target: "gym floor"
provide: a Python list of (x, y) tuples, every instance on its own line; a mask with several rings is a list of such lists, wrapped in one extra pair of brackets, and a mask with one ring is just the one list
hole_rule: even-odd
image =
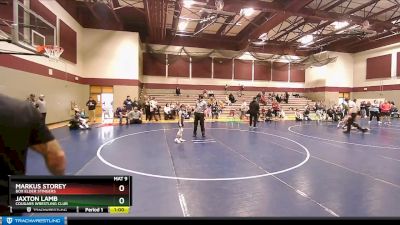
[[(378, 126), (377, 122), (373, 121), (370, 126), (371, 130), (364, 134), (354, 129), (350, 134), (345, 134), (334, 123), (313, 121), (305, 122), (283, 121), (259, 124), (257, 129), (250, 130), (247, 123), (232, 123), (226, 122), (206, 123), (206, 138), (202, 139), (199, 130), (197, 139), (192, 137), (193, 123), (185, 123), (184, 138), (186, 142), (179, 144), (173, 142), (178, 128), (176, 123), (162, 124), (163, 123), (122, 126), (103, 126), (84, 131), (71, 131), (64, 127), (52, 130), (66, 151), (68, 162), (67, 173), (73, 175), (131, 175), (133, 179), (133, 204), (129, 216), (148, 217), (181, 217), (185, 216), (200, 217), (375, 217), (398, 217), (400, 213), (400, 121), (394, 119), (391, 125)], [(40, 155), (29, 150), (27, 164), (27, 175), (48, 175), (47, 170)], [(360, 121), (361, 126), (369, 126), (365, 119)]]

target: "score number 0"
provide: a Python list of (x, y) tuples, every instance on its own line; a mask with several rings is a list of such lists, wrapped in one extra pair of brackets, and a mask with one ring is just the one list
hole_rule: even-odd
[[(125, 190), (125, 186), (124, 185), (120, 185), (118, 188), (118, 189), (120, 192), (124, 192)], [(119, 199), (119, 204), (123, 205), (125, 203), (125, 199), (122, 197), (120, 198)]]

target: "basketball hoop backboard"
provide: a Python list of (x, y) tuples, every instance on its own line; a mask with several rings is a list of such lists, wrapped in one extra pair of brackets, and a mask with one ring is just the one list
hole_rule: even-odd
[[(55, 25), (45, 19), (31, 8), (32, 4), (36, 4), (36, 9), (38, 8), (37, 3), (32, 1), (9, 0), (8, 4), (0, 5), (0, 12), (8, 12), (0, 14), (0, 21), (2, 24), (0, 28), (2, 36), (8, 38), (11, 43), (28, 50), (36, 53), (37, 46), (49, 46), (47, 45), (57, 46), (57, 29)], [(44, 7), (41, 4), (40, 7)]]

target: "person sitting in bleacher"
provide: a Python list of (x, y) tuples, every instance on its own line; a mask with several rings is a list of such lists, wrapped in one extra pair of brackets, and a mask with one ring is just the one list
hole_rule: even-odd
[(221, 110), (220, 110), (217, 102), (216, 102), (212, 104), (211, 107), (212, 119), (215, 119), (213, 118), (218, 119), (219, 117), (219, 113), (220, 115)]
[(206, 98), (208, 97), (208, 91), (205, 89), (204, 88), (202, 95), (203, 93), (203, 97)]
[(310, 111), (310, 106), (307, 104), (305, 107), (305, 109), (303, 113), (303, 120), (306, 120), (311, 121), (311, 118), (309, 117)]
[(229, 95), (226, 95), (225, 98), (225, 102), (223, 103), (225, 103), (229, 106), (233, 105), (232, 104), (232, 103), (229, 98)]
[(297, 93), (293, 93), (292, 96), (294, 96), (296, 98), (300, 98), (300, 95)]
[(208, 98), (213, 98), (214, 96), (214, 94), (212, 90), (211, 90), (209, 91), (208, 92)]
[(235, 98), (231, 92), (229, 95), (229, 100), (232, 104), (236, 102)]
[(265, 114), (265, 122), (272, 122), (273, 112), (271, 108), (268, 108)]
[(171, 111), (172, 119), (175, 119), (176, 113), (176, 104), (174, 102), (170, 102), (172, 103), (169, 103), (170, 111)]
[(164, 119), (167, 120), (173, 119), (172, 111), (170, 105), (167, 103), (164, 108)]
[(261, 95), (260, 99), (259, 103), (260, 101), (260, 104), (267, 105), (267, 98), (265, 94), (264, 94), (262, 95)]
[(295, 120), (298, 121), (303, 121), (304, 118), (303, 115), (299, 110), (300, 109), (296, 109), (295, 112)]
[(289, 95), (290, 96), (288, 92), (285, 92), (285, 103), (288, 104), (289, 99)]
[(285, 119), (286, 115), (283, 109), (284, 108), (281, 108), (278, 115), (279, 115), (279, 118), (284, 119)]
[(142, 115), (141, 111), (138, 110), (138, 107), (134, 107), (134, 109), (127, 114), (127, 117), (129, 121), (129, 124), (142, 124), (142, 122), (141, 115)]
[(334, 120), (336, 123), (339, 119), (333, 107), (329, 107), (331, 108), (328, 108), (326, 112), (327, 116), (327, 119), (331, 118), (333, 122)]
[(391, 117), (396, 117), (396, 115), (399, 119), (400, 117), (400, 112), (399, 114), (398, 109), (395, 104), (393, 100), (391, 103)]
[(180, 96), (181, 95), (181, 91), (179, 87), (180, 86), (176, 86), (176, 91), (175, 89), (176, 95), (176, 96)]
[(272, 105), (273, 112), (276, 118), (278, 116), (278, 112), (280, 112), (280, 106), (278, 102), (279, 101), (274, 101), (273, 100)]

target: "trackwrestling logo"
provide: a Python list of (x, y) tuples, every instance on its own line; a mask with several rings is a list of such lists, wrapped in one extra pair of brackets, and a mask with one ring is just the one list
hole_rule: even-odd
[(46, 224), (57, 225), (65, 225), (65, 218), (63, 217), (27, 217), (21, 216), (23, 217), (3, 217), (2, 219), (3, 223), (1, 224), (14, 225), (21, 225), (19, 224), (28, 225)]

